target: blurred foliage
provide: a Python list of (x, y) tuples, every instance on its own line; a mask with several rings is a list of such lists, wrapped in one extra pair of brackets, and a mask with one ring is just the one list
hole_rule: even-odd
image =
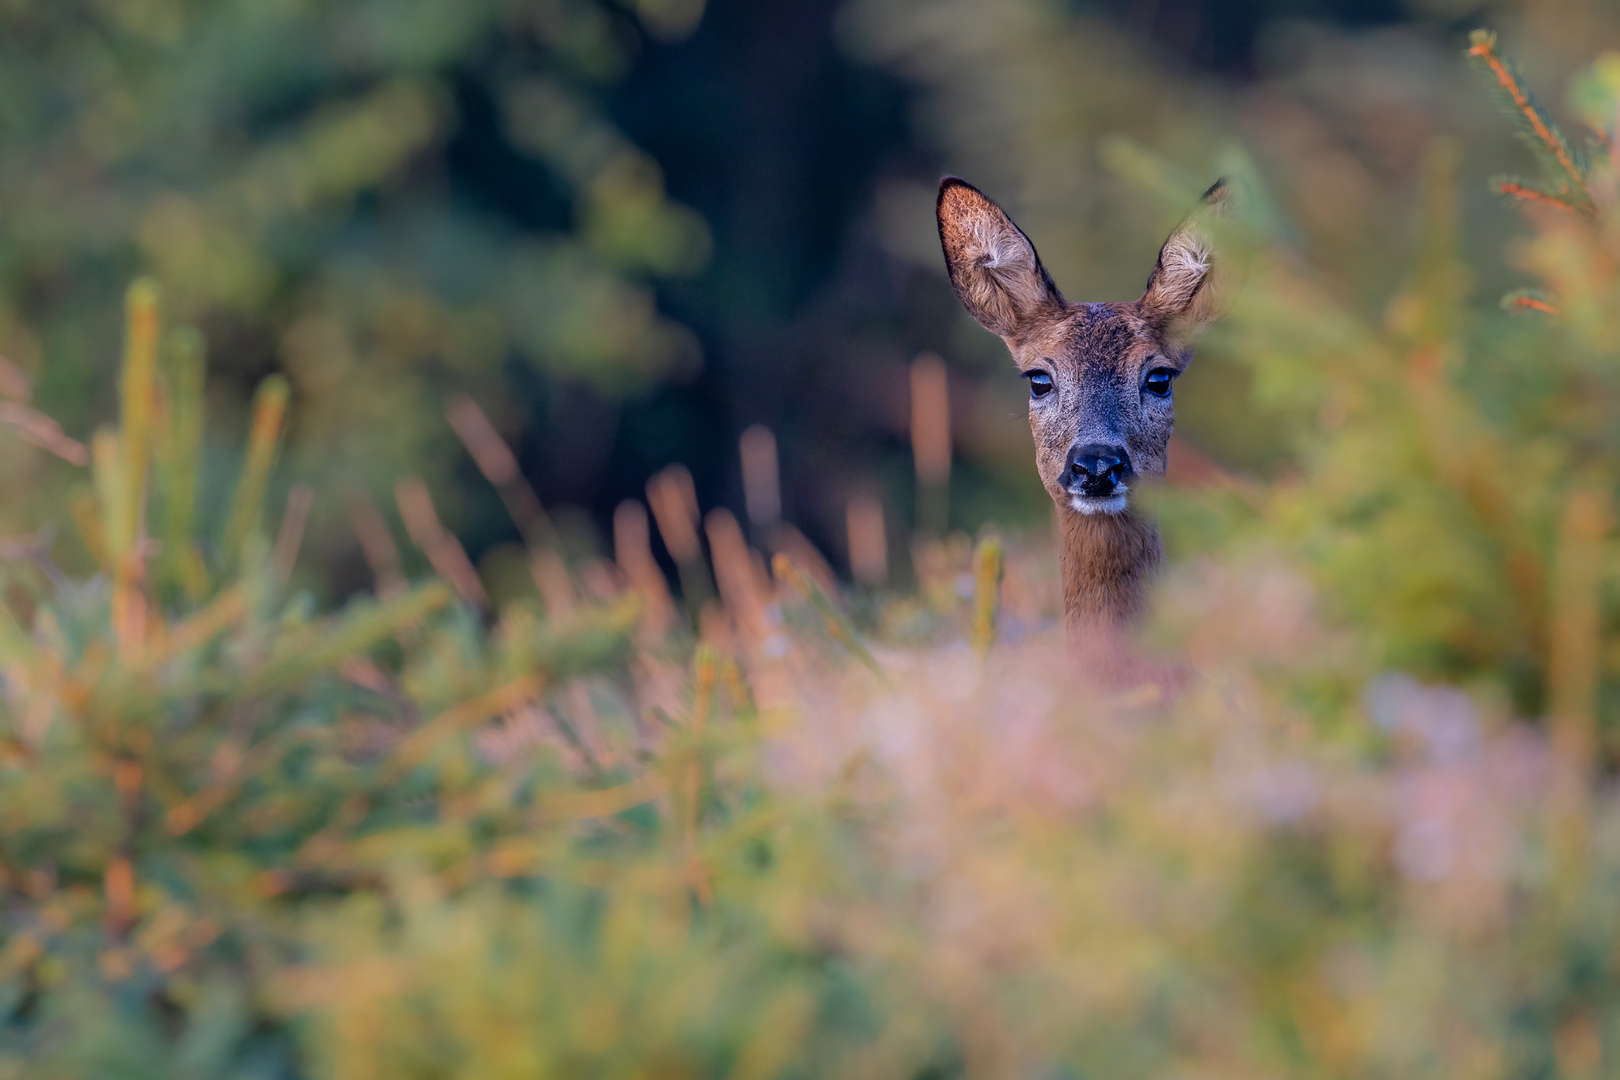
[[(0, 352), (38, 378), (41, 402), (72, 431), (109, 405), (107, 300), (138, 272), (156, 277), (174, 316), (202, 327), (214, 358), (217, 415), (228, 424), (253, 384), (271, 369), (285, 373), (295, 404), (295, 471), (391, 485), (394, 468), (426, 465), (449, 444), (438, 404), (450, 387), (500, 400), (502, 365), (510, 361), (622, 395), (696, 368), (701, 359), (692, 333), (658, 315), (650, 282), (699, 270), (710, 245), (704, 222), (665, 196), (660, 166), (615, 128), (601, 101), (646, 36), (681, 37), (702, 13), (702, 0), (652, 0), (630, 7), (595, 0), (221, 3), (141, 2), (0, 5), (0, 131), (8, 150), (0, 179), (7, 224), (0, 243)], [(487, 193), (457, 189), (456, 157), (466, 142), (507, 155), (499, 166), (524, 221), (520, 230), (498, 216)], [(5, 476), (4, 503), (38, 510), (35, 460)]]
[(1620, 730), (1612, 723), (1620, 655), (1590, 655), (1570, 642), (1597, 638), (1620, 618), (1609, 520), (1620, 461), (1613, 420), (1620, 401), (1615, 375), (1617, 287), (1614, 265), (1612, 120), (1578, 153), (1495, 48), (1493, 38), (1476, 35), (1470, 52), (1526, 139), (1537, 147), (1541, 177), (1496, 177), (1489, 186), (1521, 207), (1534, 231), (1517, 260), (1542, 288), (1508, 294), (1498, 315), (1469, 300), (1470, 270), (1460, 246), (1455, 148), (1445, 141), (1432, 147), (1425, 169), (1419, 232), (1403, 285), (1377, 320), (1362, 316), (1320, 275), (1288, 253), (1259, 271), (1229, 323), (1233, 349), (1251, 363), (1258, 393), (1315, 416), (1299, 437), (1299, 473), (1259, 495), (1258, 527), (1300, 546), (1337, 611), (1378, 643), (1380, 663), (1452, 681), (1489, 683), (1529, 714), (1574, 711), (1588, 729), (1602, 716), (1605, 754), (1620, 752)]
[[(1546, 708), (1553, 577), (1534, 568), (1554, 551), (1570, 497), (1614, 474), (1614, 350), (1604, 312), (1614, 304), (1612, 273), (1588, 184), (1606, 185), (1613, 63), (1574, 52), (1620, 31), (1607, 6), (1521, 4), (1514, 23), (1541, 70), (1568, 75), (1572, 113), (1587, 131), (1566, 137), (1521, 77), (1514, 85), (1538, 118), (1533, 122), (1487, 67), (1489, 94), (1456, 55), (1457, 34), (1417, 16), (1407, 25), (1349, 34), (1301, 21), (1276, 23), (1260, 41), (1254, 81), (1222, 88), (1164, 66), (1116, 26), (1041, 0), (1016, 0), (985, 20), (972, 3), (856, 0), (845, 24), (851, 46), (924, 85), (918, 127), (941, 148), (947, 169), (973, 179), (1010, 208), (1071, 300), (1136, 296), (1156, 243), (1215, 174), (1246, 176), (1259, 259), (1235, 312), (1210, 335), (1177, 392), (1179, 445), (1171, 450), (1171, 483), (1200, 481), (1208, 461), (1178, 476), (1178, 464), (1198, 450), (1229, 472), (1219, 496), (1169, 497), (1164, 508), (1173, 554), (1285, 535), (1309, 560), (1335, 612), (1376, 636), (1381, 662), (1438, 678), (1487, 681), (1529, 713)], [(938, 348), (980, 379), (973, 389), (1012, 413), (1021, 390), (996, 342), (961, 315)], [(929, 189), (896, 184), (881, 200), (889, 249), (922, 265), (940, 261), (928, 217)], [(1537, 219), (1533, 238), (1521, 238), (1500, 199), (1565, 193), (1596, 232), (1586, 239)], [(1528, 304), (1562, 292), (1576, 305), (1563, 319), (1541, 320)], [(1616, 616), (1608, 568), (1602, 574), (1604, 626)], [(1497, 303), (1529, 271), (1542, 287)], [(1505, 97), (1513, 124), (1492, 113), (1491, 96)], [(1509, 174), (1538, 166), (1554, 171), (1528, 180)], [(1016, 449), (1031, 486), (1027, 444)], [(1603, 660), (1606, 688), (1620, 659)]]
[[(1456, 143), (1426, 141), (1416, 243), (1391, 264), (1333, 257), (1252, 152), (1254, 272), (1214, 351), (1282, 429), (1269, 472), (1225, 473), (1157, 500), (1181, 559), (1160, 592), (1154, 638), (1182, 670), (1136, 687), (1067, 683), (1047, 554), (998, 537), (919, 544), (915, 596), (843, 595), (817, 566), (756, 556), (725, 509), (699, 520), (685, 473), (663, 473), (653, 511), (692, 588), (695, 634), (677, 619), (638, 507), (616, 522), (616, 564), (558, 558), (555, 533), (474, 407), (451, 417), (524, 531), (538, 599), (485, 589), (419, 483), (397, 495), (406, 530), (445, 580), (410, 587), (372, 535), (377, 594), (325, 615), (292, 578), (305, 523), (296, 492), (278, 518), (265, 495), (298, 387), (273, 375), (255, 393), (235, 471), (211, 481), (203, 355), (194, 331), (165, 331), (153, 282), (129, 290), (116, 424), (81, 447), (32, 407), (23, 374), (0, 367), (1, 420), (91, 479), (69, 491), (91, 573), (64, 574), (46, 536), (5, 540), (0, 577), (0, 1076), (639, 1076), (1582, 1077), (1610, 1075), (1620, 1059), (1620, 803), (1616, 797), (1615, 361), (1620, 350), (1620, 212), (1614, 167), (1620, 100), (1608, 56), (1575, 81), (1573, 105), (1602, 126), (1577, 163), (1486, 35), (1472, 53), (1544, 153), (1545, 175), (1492, 182), (1529, 225), (1504, 275), (1471, 255), (1457, 193), (1475, 182)], [(1106, 157), (1169, 211), (1181, 181), (1157, 153), (1115, 141)], [(1469, 280), (1515, 276), (1535, 289), (1473, 303)], [(641, 4), (678, 33), (690, 8)], [(1059, 59), (1077, 43), (1032, 20)]]

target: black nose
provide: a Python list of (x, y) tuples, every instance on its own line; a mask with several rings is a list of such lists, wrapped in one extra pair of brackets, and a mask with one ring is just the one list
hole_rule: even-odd
[(1129, 457), (1124, 447), (1099, 444), (1085, 444), (1072, 447), (1068, 456), (1066, 483), (1070, 490), (1089, 496), (1097, 497), (1111, 495), (1117, 486), (1129, 479), (1132, 473)]

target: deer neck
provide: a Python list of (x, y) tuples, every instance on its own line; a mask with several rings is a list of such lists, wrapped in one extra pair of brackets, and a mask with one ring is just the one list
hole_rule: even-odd
[(1066, 623), (1071, 635), (1117, 630), (1133, 621), (1141, 612), (1151, 575), (1163, 556), (1155, 523), (1129, 509), (1119, 514), (1084, 514), (1059, 506), (1060, 556)]

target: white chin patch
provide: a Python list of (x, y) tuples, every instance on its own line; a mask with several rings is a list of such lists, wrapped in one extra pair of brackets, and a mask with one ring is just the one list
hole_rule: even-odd
[(1071, 496), (1071, 507), (1081, 514), (1116, 514), (1122, 512), (1127, 506), (1127, 495), (1122, 491), (1106, 497), (1097, 498), (1082, 496)]

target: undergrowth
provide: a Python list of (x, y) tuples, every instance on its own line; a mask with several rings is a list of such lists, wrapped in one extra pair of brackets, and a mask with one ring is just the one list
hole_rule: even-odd
[[(905, 646), (867, 635), (816, 569), (781, 555), (768, 570), (724, 510), (704, 521), (710, 558), (681, 572), (720, 596), (686, 621), (653, 565), (645, 512), (630, 510), (611, 573), (564, 566), (535, 503), (464, 405), (457, 426), (526, 529), (543, 601), (490, 601), (420, 485), (400, 486), (404, 524), (439, 576), (409, 587), (374, 532), (379, 594), (324, 615), (288, 585), (307, 506), (296, 494), (273, 530), (262, 507), (288, 397), (274, 379), (259, 392), (243, 470), (218, 530), (198, 523), (203, 361), (194, 334), (162, 331), (152, 288), (131, 290), (119, 423), (82, 448), (19, 400), (6, 420), (91, 471), (73, 517), (99, 572), (81, 582), (56, 569), (49, 536), (11, 541), (0, 575), (0, 1077), (1351, 1076), (1599, 1076), (1619, 1061), (1620, 809), (1614, 797), (1615, 361), (1620, 352), (1620, 217), (1607, 142), (1577, 153), (1482, 34), (1471, 48), (1546, 161), (1547, 177), (1496, 181), (1531, 217), (1524, 265), (1544, 286), (1506, 301), (1535, 324), (1478, 355), (1455, 254), (1449, 158), (1436, 154), (1413, 277), (1378, 325), (1361, 321), (1271, 241), (1233, 323), (1254, 352), (1259, 393), (1321, 409), (1295, 474), (1268, 486), (1231, 477), (1161, 501), (1172, 531), (1221, 537), (1170, 576), (1154, 632), (1187, 671), (1183, 684), (1093, 693), (1064, 679), (1063, 642), (1043, 617), (1043, 555), (993, 541), (929, 549), (919, 597), (883, 601), (869, 624), (910, 627)], [(1539, 364), (1535, 408), (1505, 412), (1481, 392), (1508, 349), (1515, 364)], [(1597, 77), (1583, 98), (1613, 125), (1620, 89)]]

